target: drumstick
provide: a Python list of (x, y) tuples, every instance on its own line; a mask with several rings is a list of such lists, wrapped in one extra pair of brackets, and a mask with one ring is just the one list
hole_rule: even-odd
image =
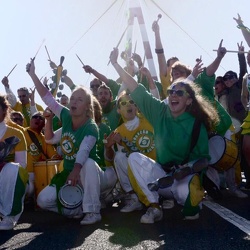
[(44, 38), (36, 53), (32, 60), (36, 60), (35, 59), (42, 46), (45, 41), (45, 40)]
[(85, 65), (84, 64), (78, 55), (76, 54), (77, 57), (82, 64), (84, 67)]
[[(238, 53), (247, 53), (249, 52), (241, 51), (228, 50), (225, 52)], [(219, 50), (216, 49), (212, 50), (217, 52)]]
[(10, 75), (17, 65), (17, 63), (11, 70), (6, 77), (8, 78), (9, 74)]
[[(126, 31), (129, 26), (129, 24), (124, 31), (119, 41), (118, 42), (117, 46), (114, 48), (118, 48), (118, 46), (119, 46), (121, 42), (123, 37), (124, 37)], [(111, 64), (110, 63), (110, 59), (108, 63), (107, 65)]]
[(51, 59), (48, 51), (46, 46), (45, 44), (45, 48), (49, 59), (50, 62), (51, 60)]

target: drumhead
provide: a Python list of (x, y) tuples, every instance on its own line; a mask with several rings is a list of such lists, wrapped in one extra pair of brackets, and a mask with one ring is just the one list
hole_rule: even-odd
[(241, 124), (239, 120), (235, 118), (231, 117), (233, 125), (235, 129), (234, 133), (238, 133), (241, 129)]
[(59, 200), (64, 207), (72, 209), (77, 207), (81, 205), (82, 203), (83, 190), (79, 185), (75, 186), (72, 186), (67, 184), (62, 187), (61, 188), (58, 195)]
[(219, 161), (223, 155), (225, 151), (226, 145), (225, 139), (222, 137), (218, 135), (213, 135), (209, 140), (209, 152), (211, 159), (209, 162), (210, 165), (212, 165)]

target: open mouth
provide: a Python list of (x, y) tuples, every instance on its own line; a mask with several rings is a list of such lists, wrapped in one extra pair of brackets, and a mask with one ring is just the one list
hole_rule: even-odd
[(132, 113), (133, 110), (131, 109), (127, 109), (127, 113)]
[(171, 105), (174, 107), (178, 105), (180, 103), (177, 101), (171, 101)]

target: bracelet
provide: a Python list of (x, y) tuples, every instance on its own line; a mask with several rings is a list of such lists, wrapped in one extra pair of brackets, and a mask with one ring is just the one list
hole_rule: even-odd
[(243, 25), (244, 24), (239, 24), (237, 27), (238, 29), (245, 30), (248, 32), (250, 32), (249, 28)]
[(161, 49), (155, 49), (155, 53), (158, 54), (163, 54), (164, 52), (163, 48)]

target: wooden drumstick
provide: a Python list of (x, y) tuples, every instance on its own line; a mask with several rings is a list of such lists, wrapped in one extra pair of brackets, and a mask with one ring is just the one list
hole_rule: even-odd
[[(250, 53), (248, 52), (242, 51), (228, 50), (225, 52), (238, 53)], [(216, 49), (212, 50), (217, 52), (219, 50)]]
[(17, 65), (17, 63), (8, 74), (6, 77), (8, 78), (9, 76), (13, 71)]

